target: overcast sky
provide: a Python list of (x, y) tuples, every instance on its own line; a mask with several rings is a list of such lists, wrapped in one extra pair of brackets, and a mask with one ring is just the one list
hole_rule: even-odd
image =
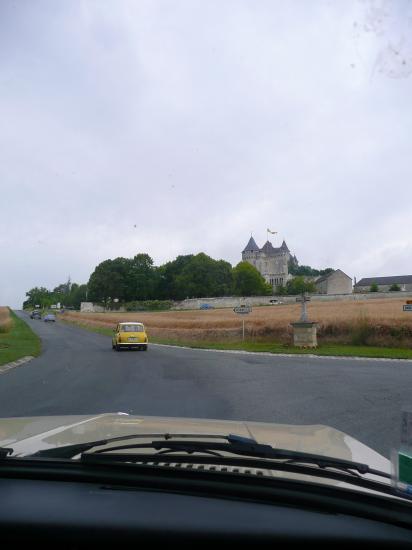
[(21, 1), (0, 0), (0, 303), (20, 308), (26, 291), (34, 286), (53, 287), (71, 277), (72, 281), (86, 282), (97, 263), (107, 259), (148, 251), (157, 265), (182, 254), (202, 252), (237, 264), (251, 233), (261, 247), (265, 243), (267, 227), (279, 233), (271, 238), (275, 247), (284, 239), (303, 265), (340, 268), (352, 277), (412, 274), (412, 4), (409, 0), (385, 1), (196, 0), (164, 1)]

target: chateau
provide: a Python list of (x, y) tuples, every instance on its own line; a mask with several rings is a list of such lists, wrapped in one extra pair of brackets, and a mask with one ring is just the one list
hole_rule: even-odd
[(289, 274), (288, 265), (290, 260), (297, 263), (296, 257), (292, 255), (287, 246), (284, 240), (279, 248), (273, 247), (272, 243), (268, 240), (262, 248), (259, 248), (252, 236), (242, 253), (242, 260), (247, 261), (253, 265), (273, 288), (275, 290), (278, 285), (285, 285), (288, 280), (293, 276)]

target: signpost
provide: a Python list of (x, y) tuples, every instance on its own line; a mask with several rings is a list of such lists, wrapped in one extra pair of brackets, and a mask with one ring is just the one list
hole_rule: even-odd
[[(252, 310), (253, 309), (249, 306), (245, 305), (243, 305), (233, 308), (233, 311), (237, 314), (246, 315), (244, 314), (249, 314)], [(244, 341), (245, 331), (245, 321), (246, 320), (242, 319), (242, 341)]]
[(405, 304), (407, 305), (403, 305), (403, 311), (408, 311), (412, 312), (412, 304)]

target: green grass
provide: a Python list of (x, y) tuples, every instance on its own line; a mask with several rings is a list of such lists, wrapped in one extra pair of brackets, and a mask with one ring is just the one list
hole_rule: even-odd
[(269, 343), (245, 341), (246, 342), (227, 342), (223, 343), (211, 342), (187, 342), (150, 338), (150, 342), (164, 344), (182, 346), (201, 349), (234, 350), (240, 350), (254, 352), (263, 352), (277, 354), (299, 354), (325, 356), (359, 357), (401, 359), (412, 359), (412, 349), (363, 346), (336, 344), (327, 344), (319, 345), (317, 349), (304, 349), (278, 343)]
[(38, 356), (41, 351), (41, 343), (40, 339), (23, 320), (18, 317), (11, 311), (12, 327), (9, 332), (0, 334), (0, 365), (8, 363), (25, 356)]
[[(264, 352), (276, 354), (303, 354), (325, 356), (357, 357), (399, 359), (412, 359), (412, 349), (380, 347), (340, 344), (325, 344), (321, 345), (316, 349), (303, 349), (288, 345), (278, 343), (256, 342), (251, 341), (239, 342), (223, 342), (188, 341), (174, 340), (151, 337), (149, 333), (149, 342), (177, 346), (181, 346), (199, 349), (234, 350), (240, 350), (254, 352)], [(113, 336), (113, 330), (109, 328), (93, 327), (84, 323), (75, 323), (68, 321), (64, 321), (79, 326), (87, 330), (108, 336)]]

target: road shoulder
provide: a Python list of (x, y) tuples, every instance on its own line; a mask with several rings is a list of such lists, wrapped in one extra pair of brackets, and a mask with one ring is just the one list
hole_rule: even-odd
[(6, 366), (19, 360), (38, 356), (41, 352), (41, 341), (38, 335), (36, 335), (30, 327), (22, 318), (18, 316), (12, 311), (9, 312), (12, 319), (12, 327), (6, 332), (0, 334), (0, 366)]
[(13, 362), (12, 362), (4, 364), (0, 366), (0, 374), (2, 374), (14, 368), (22, 365), (30, 361), (35, 358), (32, 356), (25, 356)]

